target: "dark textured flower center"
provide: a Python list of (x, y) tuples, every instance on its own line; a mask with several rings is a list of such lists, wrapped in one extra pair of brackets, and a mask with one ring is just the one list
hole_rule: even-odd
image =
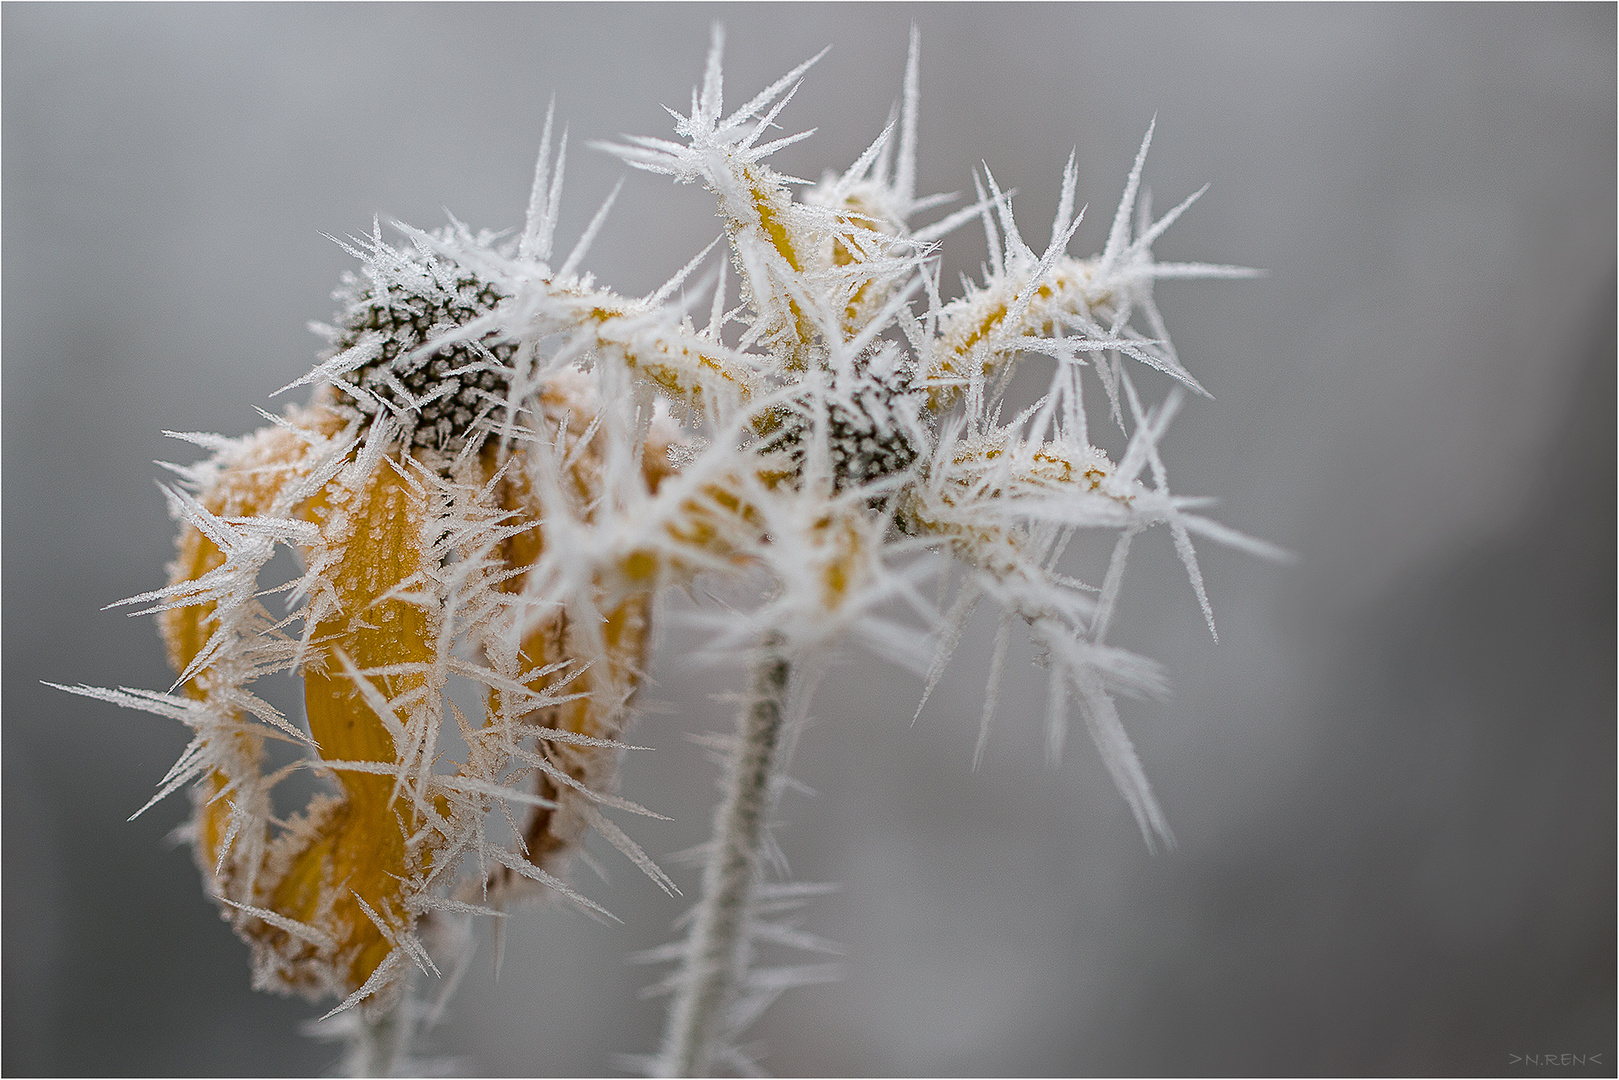
[(476, 449), (488, 437), (481, 421), (506, 400), (516, 344), (494, 335), (450, 344), (430, 354), (411, 355), (428, 342), (491, 312), (507, 295), (463, 268), (448, 266), (419, 254), (388, 274), (379, 274), (363, 284), (350, 276), (338, 298), (347, 300), (333, 345), (340, 351), (380, 337), (380, 356), (340, 376), (336, 386), (356, 409), (371, 418), (384, 411), (402, 424), (412, 446), (459, 453), (470, 440)]
[[(834, 493), (875, 483), (908, 469), (919, 458), (917, 417), (920, 401), (904, 374), (880, 378), (865, 363), (857, 363), (851, 374), (833, 380), (825, 401), (825, 426)], [(812, 398), (806, 394), (780, 413), (780, 424), (760, 446), (764, 453), (786, 453), (800, 476), (819, 410)]]

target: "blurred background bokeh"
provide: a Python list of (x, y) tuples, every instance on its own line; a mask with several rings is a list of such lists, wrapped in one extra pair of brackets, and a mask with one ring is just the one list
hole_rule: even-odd
[[(201, 894), (188, 851), (164, 843), (188, 807), (179, 797), (128, 823), (186, 741), (179, 725), (50, 691), (40, 681), (163, 688), (171, 682), (153, 624), (101, 606), (160, 584), (173, 539), (152, 460), (191, 459), (162, 429), (246, 433), (271, 392), (308, 370), (346, 255), (324, 235), (368, 231), (373, 218), (500, 227), (520, 223), (548, 97), (572, 128), (561, 242), (571, 244), (623, 168), (584, 140), (666, 132), (700, 74), (711, 19), (727, 22), (726, 90), (734, 103), (830, 43), (780, 122), (819, 133), (780, 155), (779, 168), (807, 178), (849, 163), (881, 128), (900, 89), (909, 24), (922, 28), (921, 185), (966, 192), (980, 159), (1011, 189), (1028, 235), (1043, 244), (1071, 146), (1091, 212), (1072, 250), (1097, 250), (1143, 131), (1158, 116), (1146, 177), (1163, 208), (1209, 181), (1211, 192), (1157, 245), (1160, 256), (1267, 267), (1262, 281), (1165, 283), (1158, 294), (1182, 357), (1215, 397), (1187, 407), (1164, 446), (1176, 488), (1220, 497), (1219, 519), (1299, 553), (1285, 568), (1204, 544), (1201, 555), (1223, 640), (1211, 643), (1165, 535), (1136, 541), (1119, 641), (1167, 664), (1177, 687), (1172, 702), (1126, 704), (1123, 713), (1181, 845), (1153, 856), (1082, 735), (1056, 770), (1042, 762), (1042, 679), (1012, 674), (982, 767), (970, 768), (992, 625), (975, 621), (947, 679), (914, 726), (919, 680), (854, 654), (824, 683), (794, 766), (815, 797), (787, 796), (780, 839), (798, 878), (841, 883), (805, 923), (848, 947), (844, 981), (789, 993), (754, 1029), (776, 1074), (1517, 1074), (1514, 1055), (1575, 1054), (1615, 1063), (1615, 10), (1613, 6), (128, 6), (7, 4), (3, 22), (4, 1072), (11, 1074), (297, 1074), (329, 1069), (335, 1050), (297, 1033), (315, 1007), (251, 992), (245, 951)], [(682, 908), (609, 851), (610, 884), (579, 876), (625, 923), (606, 928), (560, 906), (514, 916), (498, 983), (488, 940), (432, 1046), (477, 1074), (591, 1074), (654, 1044), (663, 1013), (626, 955), (665, 940)], [(674, 820), (625, 823), (655, 856), (697, 843), (710, 820), (714, 771), (686, 734), (725, 727), (737, 673), (685, 663), (688, 630), (667, 629), (623, 790)], [(586, 265), (626, 293), (652, 289), (718, 232), (704, 192), (633, 173)], [(982, 259), (982, 235), (967, 229), (946, 247), (947, 283)]]

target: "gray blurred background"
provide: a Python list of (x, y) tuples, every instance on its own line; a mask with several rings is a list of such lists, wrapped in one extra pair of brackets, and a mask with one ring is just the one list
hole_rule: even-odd
[[(1072, 250), (1097, 250), (1143, 130), (1159, 117), (1146, 177), (1163, 208), (1208, 181), (1213, 189), (1158, 245), (1159, 256), (1268, 267), (1263, 281), (1166, 283), (1158, 293), (1183, 359), (1216, 397), (1186, 409), (1164, 448), (1178, 490), (1221, 496), (1220, 520), (1298, 552), (1292, 568), (1202, 546), (1223, 641), (1211, 643), (1165, 535), (1137, 541), (1119, 640), (1168, 664), (1177, 696), (1123, 710), (1181, 846), (1152, 856), (1082, 734), (1057, 770), (1042, 763), (1041, 692), (1021, 650), (983, 766), (970, 769), (992, 626), (975, 621), (950, 675), (914, 727), (919, 680), (854, 654), (827, 679), (794, 767), (817, 796), (788, 795), (780, 838), (799, 878), (842, 883), (805, 923), (849, 948), (844, 982), (789, 993), (755, 1029), (777, 1074), (1520, 1074), (1514, 1054), (1595, 1054), (1611, 1075), (1615, 1059), (1615, 7), (651, 6), (4, 6), (3, 21), (4, 337), (4, 1072), (169, 1074), (322, 1072), (335, 1053), (296, 1032), (315, 1008), (249, 991), (246, 951), (203, 898), (188, 853), (163, 842), (187, 809), (179, 797), (127, 824), (186, 741), (179, 725), (48, 691), (39, 680), (162, 688), (170, 682), (154, 626), (101, 605), (159, 584), (172, 546), (152, 459), (190, 459), (161, 429), (248, 432), (270, 393), (310, 367), (345, 255), (323, 235), (366, 231), (375, 213), (430, 227), (448, 210), (477, 227), (520, 223), (548, 96), (573, 129), (561, 242), (571, 244), (623, 168), (583, 140), (669, 132), (661, 102), (685, 109), (716, 16), (729, 26), (726, 86), (733, 104), (829, 43), (781, 123), (821, 131), (776, 162), (801, 177), (848, 164), (880, 129), (900, 88), (909, 23), (922, 27), (921, 185), (963, 191), (981, 158), (1012, 188), (1030, 240), (1044, 241), (1071, 146), (1091, 213)], [(611, 929), (557, 907), (515, 916), (498, 984), (488, 940), (433, 1047), (475, 1073), (601, 1074), (615, 1052), (651, 1050), (663, 1015), (625, 955), (665, 940), (682, 908), (608, 851), (612, 882), (578, 879), (625, 920)], [(709, 822), (714, 772), (685, 734), (724, 727), (737, 672), (692, 668), (678, 626), (666, 634), (626, 793), (674, 819), (625, 823), (655, 856), (696, 843)], [(719, 231), (705, 193), (634, 173), (587, 265), (625, 292), (650, 290)], [(948, 245), (946, 282), (982, 259), (982, 235), (965, 231)]]

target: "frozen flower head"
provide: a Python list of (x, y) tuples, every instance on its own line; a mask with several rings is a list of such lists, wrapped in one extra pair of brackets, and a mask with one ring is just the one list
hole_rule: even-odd
[[(454, 939), (454, 920), (547, 892), (600, 912), (559, 876), (587, 831), (596, 830), (665, 888), (670, 882), (605, 810), (641, 811), (612, 790), (662, 590), (722, 578), (758, 587), (756, 602), (720, 617), (716, 648), (757, 661), (734, 739), (724, 744), (726, 790), (687, 939), (653, 956), (678, 961), (668, 1034), (653, 1069), (685, 1073), (748, 1064), (735, 1039), (783, 987), (824, 977), (824, 967), (751, 969), (756, 945), (824, 945), (777, 919), (814, 890), (763, 881), (760, 857), (793, 719), (807, 708), (808, 673), (840, 643), (857, 642), (925, 676), (924, 701), (950, 661), (970, 611), (985, 599), (1001, 611), (981, 723), (982, 751), (1012, 630), (1022, 625), (1045, 668), (1048, 751), (1060, 755), (1072, 713), (1080, 716), (1150, 844), (1171, 836), (1122, 725), (1116, 699), (1163, 692), (1158, 665), (1107, 643), (1134, 537), (1165, 525), (1212, 633), (1214, 623), (1192, 544), (1196, 535), (1267, 554), (1273, 550), (1192, 512), (1200, 501), (1172, 494), (1158, 443), (1196, 380), (1175, 354), (1153, 295), (1160, 278), (1245, 276), (1239, 267), (1155, 261), (1151, 244), (1198, 196), (1154, 220), (1139, 190), (1150, 126), (1100, 255), (1074, 257), (1076, 167), (1070, 154), (1048, 242), (1031, 247), (988, 168), (974, 175), (975, 200), (931, 222), (917, 219), (954, 196), (916, 196), (920, 48), (913, 32), (900, 106), (859, 159), (807, 189), (770, 167), (770, 154), (809, 133), (768, 138), (812, 59), (727, 113), (718, 29), (703, 78), (674, 134), (601, 145), (634, 167), (701, 184), (718, 203), (730, 256), (684, 293), (707, 249), (646, 298), (622, 297), (580, 270), (611, 196), (566, 258), (552, 258), (564, 153), (553, 148), (549, 115), (525, 226), (507, 241), (461, 227), (352, 241), (361, 272), (345, 279), (312, 400), (244, 439), (184, 435), (212, 453), (168, 493), (182, 532), (168, 587), (150, 593), (179, 680), (175, 692), (80, 691), (179, 718), (195, 735), (158, 795), (193, 784), (196, 855), (222, 911), (253, 946), (257, 985), (388, 1005), (411, 966), (434, 971), (434, 943)], [(983, 276), (949, 298), (939, 283), (936, 241), (976, 221), (989, 249)], [(1026, 410), (1003, 415), (1008, 384), (1028, 354), (1048, 356), (1049, 383)], [(328, 778), (329, 790), (289, 816), (273, 804), (276, 785), (301, 768)], [(253, 684), (278, 672), (302, 679), (306, 725), (273, 709)], [(1082, 583), (1059, 568), (1075, 541), (1110, 552), (1102, 580)], [(284, 583), (264, 579), (278, 547), (298, 555), (299, 575)], [(945, 574), (955, 597), (937, 608), (917, 586)], [(1107, 422), (1093, 431), (1085, 387), (1102, 390)], [(455, 681), (477, 689), (471, 716), (447, 697)], [(290, 765), (272, 767), (269, 740), (300, 748)]]
[(492, 333), (481, 339), (461, 340), (434, 350), (423, 346), (493, 312), (505, 295), (474, 272), (436, 254), (422, 242), (399, 251), (375, 238), (361, 255), (366, 259), (363, 279), (349, 272), (337, 297), (342, 304), (336, 326), (329, 331), (335, 353), (359, 365), (342, 371), (333, 382), (342, 403), (369, 419), (387, 415), (401, 424), (401, 438), (413, 446), (455, 452), (469, 445), (476, 450), (489, 434), (481, 422), (507, 397), (516, 345)]
[[(313, 400), (245, 439), (182, 435), (212, 452), (168, 492), (181, 531), (168, 587), (135, 599), (153, 602), (178, 680), (175, 692), (88, 691), (96, 696), (178, 717), (195, 735), (158, 796), (193, 783), (195, 850), (210, 891), (253, 950), (255, 986), (393, 1006), (400, 978), (411, 966), (434, 971), (433, 943), (454, 942), (466, 913), (498, 911), (515, 898), (552, 892), (601, 913), (556, 876), (594, 828), (665, 885), (667, 880), (601, 808), (640, 810), (612, 793), (622, 732), (646, 653), (651, 595), (647, 582), (593, 575), (560, 602), (543, 596), (533, 570), (545, 548), (548, 507), (590, 517), (609, 479), (647, 498), (667, 474), (672, 426), (646, 411), (627, 466), (606, 454), (601, 387), (574, 363), (536, 373), (533, 346), (491, 327), (511, 293), (480, 274), (478, 261), (510, 259), (485, 236), (409, 233), (398, 247), (374, 234), (350, 247), (363, 264), (340, 288), (338, 326), (324, 329), (335, 348), (305, 382), (318, 383)], [(302, 679), (304, 724), (280, 714), (254, 687), (260, 679), (285, 672)], [(328, 779), (328, 789), (289, 815), (276, 805), (276, 787), (304, 768)], [(289, 582), (266, 580), (279, 547), (296, 553), (301, 572)], [(446, 695), (458, 681), (483, 702), (469, 717)], [(303, 748), (290, 764), (273, 767), (269, 741)], [(452, 237), (467, 247), (465, 260), (444, 250)], [(535, 468), (536, 445), (553, 469)]]

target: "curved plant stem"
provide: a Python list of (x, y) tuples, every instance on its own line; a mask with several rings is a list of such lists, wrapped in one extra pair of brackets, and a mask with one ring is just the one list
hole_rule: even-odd
[(663, 1042), (662, 1063), (668, 1075), (687, 1077), (710, 1075), (746, 965), (747, 922), (758, 877), (758, 867), (766, 822), (773, 798), (790, 672), (780, 634), (768, 634), (760, 646), (750, 696), (737, 716), (737, 742), (731, 754), (723, 801), (716, 813), (714, 838), (704, 867), (702, 893), (690, 931), (681, 976), (670, 1010)]

